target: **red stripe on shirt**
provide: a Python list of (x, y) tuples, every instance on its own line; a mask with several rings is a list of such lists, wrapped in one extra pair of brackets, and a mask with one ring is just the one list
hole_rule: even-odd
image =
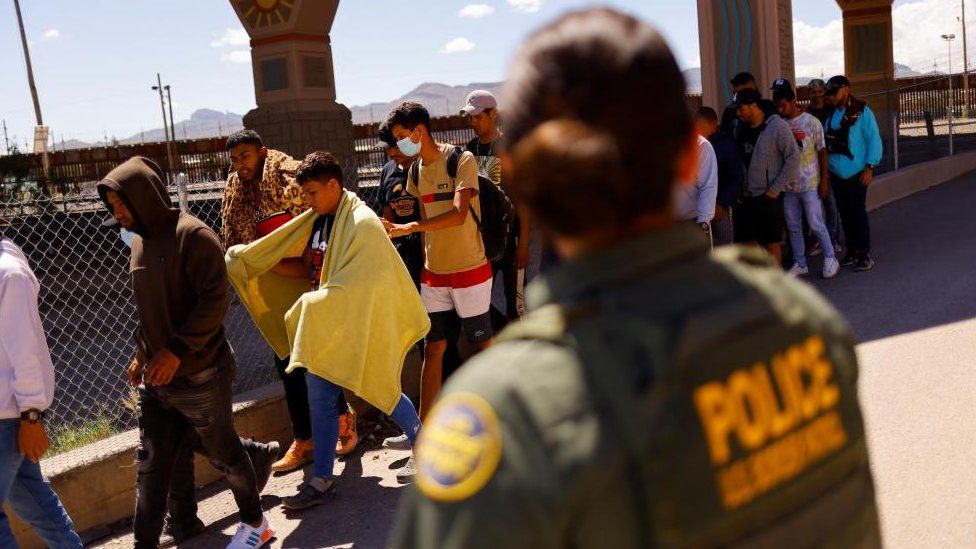
[(467, 288), (481, 284), (493, 278), (493, 272), (489, 263), (485, 263), (484, 265), (467, 271), (449, 274), (436, 274), (424, 268), (421, 278), (421, 282), (431, 287), (449, 287), (455, 289)]

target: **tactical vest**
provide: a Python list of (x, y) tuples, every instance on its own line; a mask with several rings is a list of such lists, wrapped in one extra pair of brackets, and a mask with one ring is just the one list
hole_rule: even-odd
[[(545, 340), (567, 348), (578, 356), (595, 404), (612, 436), (625, 448), (635, 484), (620, 490), (633, 489), (635, 516), (643, 518), (635, 547), (657, 548), (684, 547), (880, 547), (880, 534), (856, 385), (856, 368), (845, 326), (823, 336), (803, 321), (786, 325), (782, 308), (790, 305), (761, 294), (756, 288), (782, 286), (776, 270), (745, 267), (743, 261), (768, 265), (767, 258), (732, 248), (715, 254), (717, 260), (677, 268), (669, 277), (693, 276), (708, 282), (707, 295), (693, 303), (662, 288), (651, 301), (599, 297), (573, 306), (547, 305), (507, 330), (498, 340)], [(619, 373), (644, 370), (635, 377)]]
[(832, 127), (833, 114), (828, 118), (825, 128), (825, 142), (826, 148), (829, 154), (841, 154), (853, 160), (854, 156), (849, 145), (849, 137), (850, 131), (863, 113), (866, 106), (865, 102), (857, 100), (851, 97), (844, 114), (841, 119), (839, 127)]

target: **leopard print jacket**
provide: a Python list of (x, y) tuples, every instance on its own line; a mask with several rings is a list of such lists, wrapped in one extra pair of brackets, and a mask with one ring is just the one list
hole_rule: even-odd
[(295, 180), (295, 175), (300, 162), (280, 151), (269, 149), (264, 164), (261, 182), (242, 182), (235, 171), (230, 173), (223, 195), (221, 213), (221, 237), (225, 248), (240, 244), (247, 244), (256, 239), (256, 225), (259, 220), (274, 214), (286, 211), (295, 217), (310, 208), (300, 187)]

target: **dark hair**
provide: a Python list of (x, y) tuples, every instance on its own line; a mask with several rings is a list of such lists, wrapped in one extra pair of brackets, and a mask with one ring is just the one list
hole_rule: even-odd
[(303, 185), (312, 181), (320, 181), (335, 178), (341, 185), (343, 181), (343, 174), (341, 165), (338, 159), (331, 153), (324, 151), (316, 151), (307, 155), (303, 160), (299, 166), (296, 173), (296, 179), (299, 184)]
[[(608, 8), (596, 8), (570, 13), (532, 35), (521, 50), (511, 70), (505, 88), (508, 145), (514, 150), (524, 138), (530, 140), (516, 161), (511, 192), (538, 217), (540, 224), (561, 235), (579, 235), (598, 229), (629, 226), (639, 215), (670, 210), (676, 158), (686, 148), (691, 132), (691, 118), (685, 102), (684, 80), (668, 45), (655, 29), (631, 16)], [(548, 141), (557, 129), (569, 129), (589, 144), (585, 151), (565, 150), (565, 162), (550, 167), (560, 173), (545, 177), (521, 176), (535, 172), (531, 152), (560, 150)], [(593, 159), (592, 151), (606, 152), (616, 167), (603, 175), (579, 178), (577, 170), (597, 165), (607, 168), (606, 161)], [(562, 121), (537, 133), (536, 129), (550, 121)]]
[(774, 102), (778, 102), (782, 100), (793, 101), (796, 99), (796, 95), (793, 89), (778, 89), (774, 90), (772, 99)]
[(707, 120), (711, 122), (718, 123), (718, 116), (716, 111), (710, 107), (704, 106), (696, 110), (695, 117)]
[(377, 134), (378, 139), (389, 147), (397, 147), (397, 141), (394, 136), (391, 129), (390, 125), (385, 122), (379, 126)]
[(411, 131), (419, 125), (424, 125), (429, 133), (431, 129), (430, 115), (426, 108), (420, 104), (415, 102), (404, 102), (391, 112), (386, 122), (391, 129), (398, 124)]
[(754, 76), (748, 72), (741, 72), (737, 74), (730, 80), (730, 84), (734, 87), (742, 86), (750, 83), (755, 84), (756, 81)]
[(260, 149), (265, 146), (260, 136), (256, 131), (248, 129), (243, 129), (230, 135), (226, 141), (225, 150), (230, 151), (232, 148), (242, 144), (250, 144), (255, 146)]

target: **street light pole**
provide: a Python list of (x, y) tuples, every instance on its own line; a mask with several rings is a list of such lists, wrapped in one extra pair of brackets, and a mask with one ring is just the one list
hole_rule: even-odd
[(949, 80), (948, 113), (949, 143), (949, 154), (951, 157), (954, 153), (953, 110), (953, 82), (951, 50), (952, 41), (956, 38), (954, 34), (945, 34), (941, 36), (948, 46)]

